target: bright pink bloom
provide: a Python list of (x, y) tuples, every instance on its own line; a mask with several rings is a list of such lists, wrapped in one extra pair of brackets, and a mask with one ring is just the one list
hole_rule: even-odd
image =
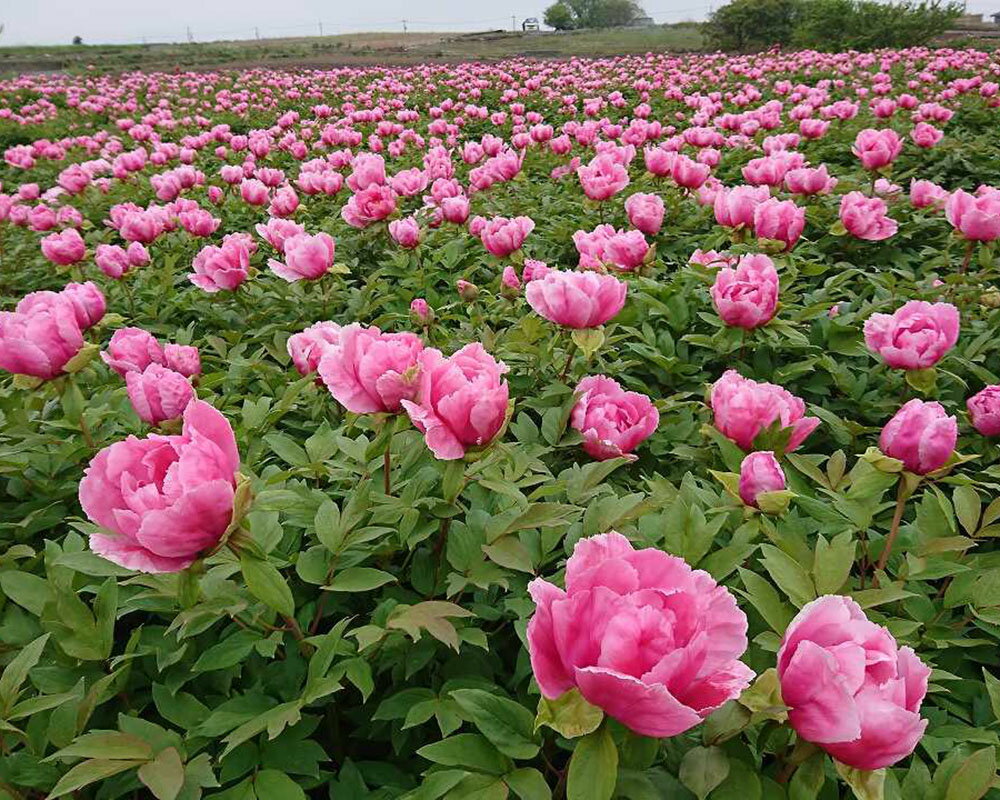
[(513, 266), (508, 265), (503, 268), (501, 279), (501, 287), (515, 294), (520, 290), (522, 285), (516, 271)]
[(903, 146), (903, 141), (895, 131), (888, 128), (882, 129), (866, 129), (859, 132), (856, 137), (852, 150), (854, 154), (861, 162), (863, 167), (868, 170), (877, 170), (890, 164), (899, 156)]
[(334, 263), (335, 243), (330, 235), (322, 232), (316, 235), (298, 234), (285, 240), (283, 244), (284, 262), (272, 259), (267, 262), (271, 271), (289, 283), (301, 280), (317, 280), (327, 273)]
[(990, 385), (968, 399), (966, 404), (973, 427), (982, 435), (990, 437), (1000, 436), (1000, 385)]
[(219, 247), (211, 245), (202, 248), (193, 261), (193, 272), (188, 275), (190, 281), (206, 292), (215, 293), (221, 290), (233, 291), (246, 280), (248, 276), (250, 252), (244, 244), (234, 240)]
[(656, 430), (659, 423), (659, 413), (647, 396), (637, 392), (625, 391), (614, 379), (601, 375), (584, 377), (574, 390), (578, 398), (571, 413), (570, 425), (584, 436), (583, 448), (592, 457), (599, 460), (622, 457), (634, 459), (633, 450)]
[(79, 262), (86, 256), (86, 244), (78, 231), (74, 227), (61, 232), (50, 234), (42, 239), (41, 248), (43, 255), (49, 260), (58, 265), (67, 266)]
[(753, 225), (755, 208), (770, 198), (770, 192), (766, 186), (744, 186), (729, 188), (720, 188), (714, 199), (714, 211), (716, 219), (719, 224), (727, 227), (736, 228), (741, 226), (748, 227)]
[(671, 177), (678, 186), (691, 190), (698, 189), (707, 179), (711, 172), (711, 167), (706, 164), (697, 162), (684, 155), (678, 154), (671, 162)]
[(427, 175), (424, 170), (415, 167), (400, 172), (393, 176), (389, 182), (392, 188), (398, 195), (407, 197), (419, 194), (427, 187), (428, 183)]
[(504, 258), (521, 248), (527, 236), (535, 228), (535, 223), (530, 217), (520, 216), (515, 218), (495, 217), (487, 222), (479, 235), (487, 251), (499, 258)]
[(118, 245), (98, 244), (95, 253), (95, 262), (104, 274), (113, 279), (120, 279), (131, 267), (126, 250)]
[(141, 440), (131, 436), (100, 451), (87, 468), (79, 488), (79, 500), (88, 517), (108, 532), (90, 535), (92, 551), (123, 567), (144, 572), (176, 572), (190, 565), (199, 555), (217, 545), (232, 521), (239, 456), (231, 425), (217, 410), (203, 401), (192, 400), (184, 410), (182, 435), (155, 435)]
[(416, 219), (412, 217), (406, 217), (406, 218), (395, 220), (389, 223), (388, 230), (391, 237), (397, 244), (406, 249), (413, 249), (419, 245), (422, 237), (420, 226)]
[(914, 300), (908, 302), (891, 314), (874, 314), (866, 320), (864, 327), (865, 344), (871, 352), (878, 355), (892, 368), (912, 370), (933, 367), (956, 343), (959, 335), (960, 321), (958, 308), (948, 302), (931, 303), (924, 301)]
[(987, 193), (977, 196), (960, 189), (952, 193), (946, 203), (946, 216), (954, 228), (970, 241), (991, 241), (1000, 238), (1000, 191)]
[(606, 200), (619, 192), (627, 186), (629, 182), (628, 170), (610, 154), (601, 154), (592, 159), (590, 163), (579, 167), (577, 173), (585, 195), (590, 199), (600, 201)]
[(790, 429), (790, 436), (786, 451), (794, 451), (821, 422), (818, 418), (805, 416), (805, 405), (803, 401), (780, 386), (774, 384), (754, 381), (743, 377), (734, 370), (728, 370), (712, 386), (710, 400), (716, 428), (745, 451), (751, 451), (755, 437), (777, 421), (782, 429)]
[(341, 208), (341, 215), (345, 222), (355, 228), (364, 228), (389, 216), (396, 210), (397, 204), (395, 193), (391, 187), (374, 183), (361, 191), (351, 196), (347, 203)]
[(128, 396), (135, 412), (145, 422), (154, 425), (179, 418), (188, 404), (196, 396), (189, 380), (181, 374), (159, 364), (153, 363), (141, 372), (129, 371), (125, 375)]
[(282, 186), (275, 191), (269, 206), (269, 211), (274, 217), (283, 218), (287, 218), (294, 214), (300, 204), (299, 198), (294, 189), (290, 186)]
[(469, 217), (470, 209), (470, 202), (467, 196), (461, 195), (450, 197), (445, 197), (440, 200), (438, 204), (444, 220), (454, 224), (464, 224)]
[(688, 263), (714, 268), (735, 266), (739, 259), (735, 256), (713, 250), (703, 251), (698, 247), (690, 257)]
[(210, 236), (217, 229), (221, 222), (220, 218), (214, 218), (211, 213), (203, 209), (192, 209), (194, 210), (184, 211), (178, 215), (178, 219), (182, 228), (193, 236), (202, 237)]
[(662, 226), (665, 212), (663, 200), (656, 194), (634, 193), (626, 200), (625, 207), (630, 224), (642, 232), (650, 236), (655, 236)]
[(110, 368), (124, 378), (129, 371), (143, 372), (150, 364), (165, 364), (165, 357), (163, 348), (155, 337), (144, 329), (133, 327), (119, 328), (113, 334), (106, 350), (101, 352), (101, 358)]
[(299, 374), (303, 376), (316, 372), (320, 361), (326, 349), (339, 341), (341, 326), (329, 321), (321, 321), (289, 337), (286, 347), (295, 367)]
[(384, 159), (379, 155), (371, 153), (363, 153), (354, 158), (352, 165), (352, 172), (347, 179), (347, 183), (352, 192), (360, 192), (372, 186), (381, 186), (386, 184), (386, 173)]
[(915, 208), (924, 208), (933, 207), (937, 209), (943, 208), (949, 196), (949, 192), (931, 181), (911, 179), (910, 191), (909, 195), (911, 203)]
[(507, 365), (496, 361), (478, 342), (468, 344), (447, 359), (438, 349), (424, 348), (418, 360), (419, 380), (416, 400), (402, 399), (402, 405), (413, 423), (424, 435), (428, 447), (439, 460), (451, 460), (462, 458), (468, 448), (486, 446), (499, 434), (507, 416), (509, 393), (508, 383), (502, 377), (508, 370)]
[(140, 267), (147, 266), (151, 261), (150, 255), (144, 244), (136, 241), (129, 244), (126, 249), (126, 254), (128, 258), (129, 265), (132, 267)]
[(732, 595), (706, 572), (691, 569), (682, 559), (653, 548), (635, 550), (627, 538), (614, 531), (578, 541), (566, 566), (565, 591), (539, 577), (527, 587), (537, 608), (528, 625), (527, 636), (532, 669), (543, 696), (553, 700), (576, 686), (585, 699), (638, 734), (655, 737), (675, 736), (692, 728), (725, 702), (739, 696), (753, 678), (753, 671), (737, 659), (747, 650), (747, 621)]
[(426, 326), (430, 324), (433, 320), (433, 311), (425, 299), (421, 298), (416, 298), (411, 301), (410, 308), (411, 317), (419, 324)]
[(240, 187), (240, 194), (243, 201), (249, 205), (256, 206), (261, 206), (266, 205), (269, 201), (269, 191), (267, 185), (256, 179), (248, 179), (241, 182)]
[(741, 257), (734, 268), (726, 267), (719, 270), (710, 291), (714, 306), (725, 324), (730, 326), (751, 329), (767, 324), (776, 314), (780, 290), (778, 275), (772, 260), (764, 254), (754, 254)]
[(624, 306), (628, 285), (612, 275), (589, 272), (569, 272), (552, 269), (542, 277), (527, 284), (525, 296), (528, 303), (536, 313), (556, 324), (577, 329), (597, 327), (604, 324), (618, 314)]
[(855, 191), (844, 195), (841, 199), (839, 215), (841, 222), (848, 233), (863, 240), (878, 241), (886, 239), (894, 235), (898, 229), (896, 221), (887, 216), (887, 207), (885, 201), (877, 197), (868, 197), (861, 192)]
[(893, 764), (913, 752), (928, 724), (919, 714), (931, 671), (908, 646), (900, 648), (888, 629), (870, 622), (859, 605), (849, 597), (826, 595), (805, 605), (787, 628), (778, 654), (777, 665), (783, 702), (789, 707), (789, 722), (800, 737), (818, 745), (840, 762), (859, 770), (876, 770)]
[(194, 346), (171, 343), (163, 346), (164, 359), (163, 364), (170, 369), (188, 378), (201, 374), (201, 363), (198, 348)]
[(771, 198), (754, 207), (754, 234), (760, 239), (768, 239), (783, 242), (788, 250), (792, 248), (800, 237), (805, 225), (805, 208), (799, 206), (792, 200), (779, 200), (775, 198)]
[(19, 313), (29, 314), (41, 309), (48, 309), (62, 314), (67, 311), (73, 315), (81, 331), (86, 331), (100, 321), (106, 312), (106, 302), (103, 294), (93, 281), (84, 283), (69, 283), (60, 292), (44, 291), (32, 292), (22, 298), (18, 303), (15, 310)]
[(364, 327), (356, 322), (340, 329), (334, 342), (325, 347), (318, 368), (319, 375), (335, 399), (348, 410), (355, 413), (400, 413), (402, 409), (401, 401), (414, 399), (417, 389), (418, 373), (417, 364), (423, 345), (419, 337), (412, 333), (383, 333), (378, 327)]
[(784, 179), (786, 188), (794, 194), (805, 195), (822, 195), (829, 194), (836, 186), (839, 180), (830, 176), (825, 165), (821, 165), (816, 168), (803, 167), (789, 170), (785, 175)]
[(739, 494), (744, 503), (750, 506), (757, 507), (757, 496), (762, 493), (779, 491), (786, 488), (786, 479), (783, 471), (772, 451), (757, 451), (749, 454), (743, 459), (740, 469)]
[(920, 147), (925, 148), (930, 148), (934, 146), (945, 136), (943, 131), (926, 122), (918, 122), (910, 132), (910, 136), (914, 143)]
[(29, 312), (0, 312), (0, 369), (16, 374), (22, 374), (48, 380), (61, 374), (66, 363), (78, 353), (84, 345), (83, 336), (75, 315), (67, 303), (58, 303), (36, 308)]
[(305, 233), (305, 227), (290, 220), (271, 217), (266, 224), (258, 223), (255, 227), (257, 234), (279, 253), (284, 253), (284, 244), (287, 239)]
[(883, 428), (879, 441), (879, 449), (886, 455), (900, 460), (908, 471), (923, 475), (943, 467), (953, 453), (957, 439), (957, 418), (949, 416), (940, 403), (913, 399), (904, 404)]

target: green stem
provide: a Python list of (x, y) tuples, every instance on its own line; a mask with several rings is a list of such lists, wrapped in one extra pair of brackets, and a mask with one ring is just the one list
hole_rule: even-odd
[(873, 580), (873, 585), (878, 589), (878, 582), (877, 571), (883, 571), (891, 554), (893, 545), (898, 534), (907, 501), (912, 492), (907, 486), (905, 478), (901, 477), (898, 490), (895, 511), (884, 546), (876, 565), (876, 573)]
[(574, 355), (575, 357), (576, 348), (576, 344), (571, 338), (566, 361), (559, 377), (560, 381), (565, 381), (567, 375), (571, 366)]
[(959, 274), (965, 274), (967, 271), (974, 253), (976, 244), (975, 240), (970, 240), (967, 244), (963, 260), (959, 268)]
[(383, 469), (384, 493), (388, 496), (392, 496), (391, 485), (391, 455), (392, 433), (390, 433), (383, 456)]

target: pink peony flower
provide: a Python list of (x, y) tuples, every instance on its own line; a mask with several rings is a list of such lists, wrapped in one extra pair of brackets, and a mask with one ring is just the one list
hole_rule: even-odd
[(406, 249), (411, 249), (415, 248), (420, 244), (422, 233), (419, 224), (415, 218), (411, 217), (395, 220), (389, 223), (388, 230), (391, 237), (397, 244)]
[(754, 208), (753, 226), (755, 235), (761, 239), (768, 239), (783, 242), (786, 250), (790, 250), (798, 240), (802, 233), (805, 223), (805, 208), (800, 207), (792, 200), (781, 201), (776, 198), (770, 198)]
[(320, 377), (335, 399), (348, 410), (354, 413), (401, 413), (401, 400), (412, 400), (416, 395), (418, 376), (417, 364), (423, 345), (419, 337), (412, 333), (384, 333), (377, 327), (367, 327), (354, 323), (338, 330), (335, 341), (324, 346), (318, 367)]
[(725, 267), (717, 272), (715, 281), (710, 291), (714, 306), (725, 324), (749, 330), (767, 324), (774, 316), (777, 310), (780, 288), (777, 272), (771, 259), (763, 254), (741, 256), (735, 268)]
[(956, 343), (959, 335), (960, 321), (958, 308), (948, 302), (932, 303), (914, 300), (908, 302), (891, 314), (874, 314), (865, 322), (864, 331), (866, 345), (871, 352), (880, 356), (891, 368), (912, 370), (933, 367)]
[(119, 328), (113, 334), (106, 350), (101, 352), (101, 358), (110, 368), (124, 378), (129, 371), (143, 372), (150, 364), (165, 364), (165, 357), (163, 348), (155, 337), (144, 329), (133, 327)]
[(243, 242), (232, 240), (221, 247), (210, 245), (203, 247), (195, 257), (193, 263), (193, 273), (188, 274), (188, 279), (198, 287), (209, 293), (215, 293), (221, 290), (234, 291), (248, 278), (250, 252)]
[(592, 272), (573, 272), (550, 270), (542, 278), (530, 281), (526, 286), (525, 295), (527, 302), (536, 313), (556, 324), (571, 328), (591, 328), (602, 325), (618, 314), (623, 308), (627, 291), (627, 285), (614, 276)]
[(258, 223), (255, 227), (256, 233), (273, 248), (280, 253), (284, 253), (284, 244), (287, 239), (305, 233), (305, 227), (290, 220), (271, 217), (266, 224)]
[(757, 507), (758, 494), (779, 491), (786, 488), (786, 479), (779, 463), (772, 451), (757, 451), (749, 454), (743, 459), (740, 469), (739, 494), (744, 503), (750, 506)]
[(655, 737), (674, 736), (690, 729), (727, 701), (738, 697), (753, 678), (753, 671), (737, 659), (747, 650), (747, 621), (732, 595), (704, 571), (691, 569), (682, 559), (652, 548), (634, 550), (627, 538), (614, 531), (578, 541), (566, 566), (565, 591), (540, 578), (528, 584), (536, 609), (526, 629), (533, 674), (544, 697), (554, 699), (576, 686), (585, 699), (638, 734)]
[(320, 361), (326, 349), (339, 341), (341, 326), (329, 321), (321, 321), (289, 337), (286, 346), (289, 354), (297, 371), (303, 376), (316, 372)]
[(163, 364), (170, 369), (188, 378), (201, 374), (201, 366), (200, 355), (197, 347), (193, 346), (170, 343), (163, 347), (164, 359)]
[(836, 186), (838, 182), (836, 178), (830, 176), (825, 165), (821, 165), (816, 168), (803, 167), (789, 170), (785, 175), (785, 185), (789, 192), (805, 196), (829, 194)]
[(1000, 191), (985, 193), (980, 196), (972, 195), (960, 189), (951, 194), (945, 205), (947, 219), (962, 236), (971, 241), (992, 241), (1000, 238)]
[(269, 258), (268, 265), (271, 271), (289, 283), (301, 280), (317, 280), (327, 273), (334, 263), (335, 243), (329, 234), (321, 233), (315, 235), (297, 234), (283, 241), (284, 262)]
[(928, 180), (920, 180), (912, 179), (911, 181), (909, 197), (912, 205), (916, 208), (925, 208), (932, 207), (938, 209), (943, 208), (949, 196), (948, 191)]
[(770, 198), (770, 192), (766, 186), (737, 186), (730, 189), (721, 188), (715, 196), (714, 205), (714, 211), (717, 222), (721, 225), (732, 228), (745, 227), (752, 227), (754, 220), (754, 211), (757, 206)]
[(625, 203), (626, 210), (630, 224), (646, 235), (655, 236), (662, 226), (665, 212), (663, 200), (657, 195), (641, 193), (636, 193), (629, 196)]
[(785, 451), (794, 451), (821, 422), (818, 418), (805, 416), (805, 405), (803, 401), (780, 386), (769, 383), (757, 382), (743, 377), (734, 370), (728, 370), (712, 386), (710, 400), (715, 428), (745, 451), (751, 450), (755, 439), (763, 431), (777, 422), (782, 429), (790, 429), (790, 437)]
[(74, 227), (61, 232), (50, 234), (42, 239), (41, 244), (42, 253), (47, 259), (60, 266), (67, 266), (81, 261), (86, 256), (86, 245), (79, 232)]
[(364, 228), (388, 217), (396, 210), (397, 204), (395, 192), (388, 185), (373, 184), (353, 195), (341, 209), (341, 215), (344, 221), (349, 225), (356, 228)]
[(890, 164), (898, 157), (902, 149), (903, 142), (900, 136), (892, 129), (866, 129), (859, 132), (856, 137), (852, 150), (854, 154), (861, 162), (863, 167), (868, 170), (877, 170)]
[(966, 404), (972, 425), (980, 434), (990, 437), (1000, 436), (1000, 385), (990, 385), (968, 399)]
[(912, 399), (902, 406), (884, 427), (879, 438), (879, 448), (884, 454), (902, 461), (908, 471), (921, 475), (937, 470), (945, 465), (954, 450), (957, 439), (957, 418), (949, 416), (940, 403)]
[(27, 375), (47, 380), (54, 378), (63, 372), (65, 366), (84, 346), (83, 336), (76, 317), (68, 303), (57, 303), (39, 307), (30, 311), (0, 312), (0, 368), (10, 373)]
[(239, 455), (231, 426), (217, 410), (203, 401), (191, 400), (184, 411), (182, 434), (167, 436), (154, 435), (140, 440), (131, 436), (100, 451), (90, 463), (79, 486), (79, 500), (87, 516), (106, 531), (89, 537), (92, 551), (121, 566), (143, 572), (177, 572), (187, 567), (202, 553), (216, 546), (232, 522)]
[(842, 196), (839, 214), (840, 220), (847, 232), (859, 239), (874, 241), (884, 240), (894, 235), (898, 229), (898, 224), (887, 215), (887, 207), (885, 201), (877, 197), (870, 198), (858, 191), (854, 191)]
[(495, 217), (489, 220), (482, 229), (479, 235), (487, 251), (499, 258), (504, 258), (521, 248), (527, 236), (536, 227), (534, 222), (530, 217), (520, 216), (515, 218)]
[(584, 377), (574, 390), (578, 398), (571, 412), (570, 425), (584, 436), (583, 448), (592, 457), (599, 461), (619, 457), (636, 458), (631, 452), (655, 431), (659, 423), (659, 413), (647, 396), (637, 392), (625, 391), (614, 379), (599, 375)]
[(131, 370), (125, 374), (127, 392), (133, 408), (140, 419), (154, 426), (181, 417), (187, 405), (196, 396), (189, 380), (183, 375), (157, 363), (152, 363), (141, 372)]
[(609, 154), (601, 154), (592, 159), (590, 163), (578, 167), (577, 174), (584, 192), (589, 199), (600, 201), (606, 200), (619, 192), (627, 186), (630, 181), (626, 167), (617, 161)]
[(918, 715), (931, 671), (908, 646), (899, 648), (890, 631), (869, 621), (860, 606), (849, 597), (826, 595), (805, 605), (787, 627), (778, 655), (777, 666), (783, 702), (789, 707), (789, 722), (799, 736), (818, 745), (840, 762), (860, 770), (874, 770), (889, 766), (912, 753), (929, 723)]
[(446, 359), (438, 349), (424, 348), (417, 363), (419, 371), (418, 391), (414, 400), (403, 399), (402, 404), (414, 425), (423, 433), (428, 447), (439, 460), (451, 460), (462, 458), (470, 447), (482, 447), (490, 443), (500, 432), (506, 419), (509, 396), (509, 386), (502, 377), (508, 370), (506, 365), (493, 359), (479, 343), (470, 343)]

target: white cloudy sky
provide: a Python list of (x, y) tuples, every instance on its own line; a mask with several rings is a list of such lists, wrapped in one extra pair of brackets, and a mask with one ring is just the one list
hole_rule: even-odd
[[(484, 0), (370, 0), (349, 3), (344, 0), (172, 0), (156, 4), (139, 0), (1, 0), (0, 23), (6, 24), (0, 45), (69, 43), (76, 34), (89, 43), (117, 43), (149, 41), (183, 41), (189, 25), (196, 40), (252, 38), (257, 27), (262, 37), (317, 35), (321, 21), (325, 33), (400, 30), (405, 17), (410, 31), (477, 30), (510, 27), (511, 17), (542, 16), (542, 10), (552, 0), (510, 0), (506, 3)], [(705, 18), (714, 0), (644, 0), (644, 8), (658, 23)], [(991, 12), (1000, 10), (1000, 0), (969, 0), (968, 7), (971, 12)]]

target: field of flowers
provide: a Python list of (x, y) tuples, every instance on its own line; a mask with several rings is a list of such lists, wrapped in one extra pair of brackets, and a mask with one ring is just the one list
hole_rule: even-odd
[(336, 70), (27, 75), (0, 84), (0, 798), (288, 799), (679, 800), (973, 800), (994, 795), (1000, 727), (1000, 295), (1000, 56), (980, 51), (917, 49), (871, 53), (664, 56)]

